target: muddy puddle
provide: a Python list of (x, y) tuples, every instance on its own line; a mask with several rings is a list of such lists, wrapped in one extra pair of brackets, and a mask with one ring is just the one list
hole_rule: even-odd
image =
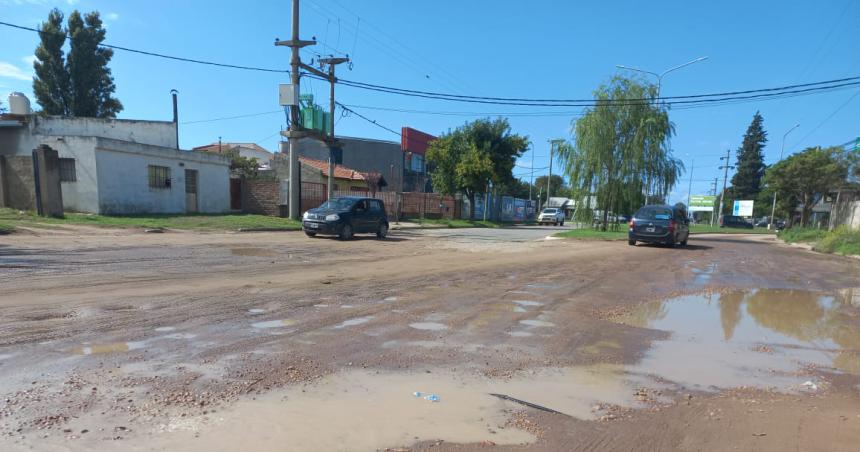
[(860, 373), (860, 331), (849, 325), (850, 315), (848, 308), (853, 298), (841, 293), (829, 294), (796, 290), (772, 290), (761, 289), (708, 295), (693, 295), (645, 304), (631, 314), (618, 319), (619, 322), (671, 332), (670, 339), (654, 342), (641, 361), (630, 367), (630, 371), (659, 376), (686, 387), (707, 390), (744, 386), (771, 388), (787, 391), (800, 390), (809, 377), (802, 372), (805, 365), (812, 364), (852, 373)]
[[(388, 447), (407, 447), (419, 441), (442, 440), (449, 442), (475, 443), (489, 440), (499, 445), (531, 443), (535, 440), (533, 434), (509, 426), (510, 412), (524, 409), (521, 405), (489, 395), (500, 394), (542, 405), (578, 418), (593, 419), (603, 414), (595, 404), (604, 403), (633, 407), (641, 407), (629, 388), (630, 382), (621, 377), (620, 368), (614, 365), (559, 369), (542, 369), (507, 380), (492, 380), (481, 377), (457, 375), (444, 370), (418, 373), (384, 373), (368, 371), (352, 371), (327, 377), (316, 384), (289, 388), (265, 394), (253, 400), (245, 399), (199, 428), (195, 439), (191, 432), (177, 433), (165, 447), (175, 450), (184, 450), (193, 445), (198, 450), (281, 450), (382, 450)], [(325, 428), (326, 435), (320, 435), (320, 428)]]

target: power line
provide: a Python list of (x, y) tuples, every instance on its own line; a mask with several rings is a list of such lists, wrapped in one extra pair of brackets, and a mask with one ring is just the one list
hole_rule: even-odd
[(814, 128), (800, 139), (797, 143), (796, 143), (790, 148), (793, 150), (800, 144), (802, 143), (810, 136), (831, 119), (837, 114), (859, 95), (860, 95), (860, 91), (857, 91), (854, 95), (850, 97), (823, 120)]
[[(265, 68), (232, 64), (220, 63), (197, 59), (181, 57), (140, 50), (114, 45), (102, 43), (98, 45), (102, 47), (150, 56), (179, 61), (221, 67), (255, 71), (277, 73), (290, 73), (290, 70)], [(34, 28), (22, 26), (0, 21), (0, 25), (23, 30), (35, 32), (41, 35), (49, 33)], [(51, 32), (54, 34), (59, 34), (70, 40), (74, 39), (64, 32)]]
[(581, 116), (582, 110), (574, 111), (558, 111), (554, 112), (550, 111), (524, 112), (483, 112), (461, 111), (442, 111), (420, 110), (394, 108), (374, 106), (360, 105), (347, 105), (354, 108), (405, 113), (434, 115), (451, 116), (533, 116), (537, 117), (546, 116), (557, 116), (576, 117)]
[(402, 134), (390, 128), (378, 123), (377, 121), (369, 118), (357, 112), (338, 102), (334, 102), (344, 110), (350, 113), (350, 114), (354, 114), (360, 118), (385, 130), (401, 137), (402, 137)]
[(260, 116), (270, 114), (279, 113), (283, 113), (283, 110), (276, 110), (274, 111), (270, 111), (248, 114), (233, 116), (190, 121), (185, 122), (181, 122), (180, 125), (187, 125), (220, 121), (227, 120), (246, 118)]

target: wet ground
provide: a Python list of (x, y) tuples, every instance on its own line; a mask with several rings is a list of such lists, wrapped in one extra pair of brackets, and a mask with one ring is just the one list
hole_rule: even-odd
[(397, 231), (389, 241), (309, 239), (292, 233), (228, 234), (97, 232), (84, 229), (0, 238), (0, 449), (9, 450), (334, 450), (526, 448), (544, 450), (786, 450), (853, 450), (860, 440), (860, 271), (859, 261), (784, 247), (763, 236), (695, 236), (684, 250), (622, 243), (545, 240), (546, 227), (492, 231)]

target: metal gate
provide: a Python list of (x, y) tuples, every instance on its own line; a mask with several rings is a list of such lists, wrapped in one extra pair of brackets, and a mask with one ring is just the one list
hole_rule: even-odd
[(327, 200), (327, 187), (325, 183), (301, 182), (301, 212), (303, 213), (310, 209), (318, 207)]

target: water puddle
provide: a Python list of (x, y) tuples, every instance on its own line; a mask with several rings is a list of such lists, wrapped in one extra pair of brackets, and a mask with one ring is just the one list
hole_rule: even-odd
[(175, 327), (165, 326), (167, 327), (158, 327), (154, 329), (154, 331), (159, 332), (167, 332), (174, 331), (175, 329)]
[(390, 349), (404, 347), (434, 348), (440, 347), (444, 347), (446, 345), (444, 343), (437, 341), (415, 341), (403, 342), (396, 340), (385, 341), (381, 346), (383, 348)]
[(351, 326), (359, 325), (367, 322), (374, 318), (372, 316), (365, 316), (367, 317), (362, 317), (350, 319), (346, 320), (341, 323), (337, 325), (332, 327), (332, 328), (336, 329), (340, 329)]
[(520, 320), (519, 323), (530, 326), (537, 327), (554, 327), (555, 324), (547, 321), (541, 320), (528, 319), (526, 320)]
[(260, 315), (266, 312), (264, 309), (256, 308), (251, 308), (253, 309), (248, 309), (247, 313), (250, 315)]
[(524, 308), (520, 306), (517, 306), (513, 308), (513, 312), (522, 313), (524, 313), (528, 311)]
[(668, 331), (673, 335), (667, 340), (654, 342), (640, 363), (633, 366), (633, 370), (662, 377), (688, 387), (711, 389), (742, 386), (771, 387), (784, 390), (794, 390), (807, 379), (797, 374), (807, 362), (848, 372), (860, 373), (860, 332), (849, 325), (850, 315), (846, 308), (852, 300), (841, 294), (836, 295), (796, 290), (758, 290), (707, 295), (691, 295), (643, 305), (633, 313), (617, 320), (632, 325)]
[[(594, 366), (568, 369), (550, 369), (499, 381), (473, 376), (461, 376), (442, 371), (428, 373), (406, 374), (351, 371), (327, 377), (313, 385), (292, 387), (244, 400), (219, 415), (223, 421), (198, 433), (199, 437), (187, 440), (202, 451), (216, 445), (221, 449), (279, 450), (288, 445), (291, 450), (381, 450), (387, 447), (407, 447), (419, 441), (434, 440), (462, 443), (474, 443), (489, 440), (499, 445), (531, 444), (536, 438), (531, 434), (507, 425), (506, 410), (519, 409), (523, 406), (488, 395), (496, 393), (542, 405), (579, 418), (592, 419), (599, 415), (593, 409), (594, 403), (607, 403), (633, 407), (640, 407), (618, 366)], [(425, 400), (424, 393), (438, 396), (438, 402)], [(319, 434), (319, 426), (325, 426), (326, 435)], [(421, 398), (413, 395), (420, 390)], [(169, 449), (169, 445), (158, 445)]]
[(84, 346), (73, 349), (72, 353), (79, 355), (88, 355), (124, 352), (141, 349), (146, 345), (146, 341), (135, 341), (131, 342), (122, 342), (84, 345)]
[(398, 299), (398, 297), (394, 296), (389, 296), (391, 297), (387, 297), (382, 301), (389, 302), (396, 302)]
[(252, 327), (260, 329), (275, 328), (290, 326), (295, 325), (296, 321), (291, 319), (282, 319), (280, 320), (276, 320), (257, 322), (252, 324)]
[(415, 322), (408, 325), (412, 328), (422, 330), (430, 330), (435, 331), (446, 330), (448, 327), (444, 324), (432, 322)]
[(254, 257), (276, 257), (280, 255), (277, 252), (272, 250), (260, 248), (231, 248), (231, 254), (235, 256)]
[(327, 304), (315, 304), (314, 307), (319, 308), (326, 308), (330, 306)]
[(542, 306), (544, 304), (543, 303), (535, 301), (525, 300), (514, 300), (513, 303), (526, 307), (538, 306)]
[(188, 340), (192, 339), (196, 337), (196, 334), (188, 333), (175, 333), (167, 335), (160, 337), (164, 339), (184, 340)]
[(712, 275), (717, 271), (718, 265), (715, 261), (707, 265), (704, 269), (693, 267), (690, 268), (693, 274), (695, 275), (694, 280), (694, 284), (699, 285), (704, 285), (710, 282)]
[(523, 331), (511, 331), (513, 332), (508, 332), (509, 335), (513, 337), (529, 337), (533, 335), (531, 332)]

